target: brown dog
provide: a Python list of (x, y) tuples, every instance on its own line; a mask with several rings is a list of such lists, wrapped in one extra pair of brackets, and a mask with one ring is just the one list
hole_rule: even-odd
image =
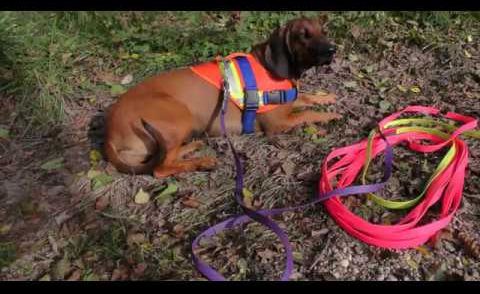
[[(109, 161), (121, 172), (138, 174), (154, 172), (155, 177), (165, 177), (183, 172), (210, 169), (215, 165), (215, 158), (209, 157), (182, 159), (184, 155), (197, 149), (202, 145), (200, 141), (185, 144), (195, 134), (206, 133), (210, 136), (219, 136), (221, 132), (219, 118), (219, 113), (222, 100), (222, 92), (186, 68), (170, 71), (151, 78), (130, 89), (112, 107), (107, 116), (105, 150)], [(266, 42), (254, 46), (252, 54), (272, 76), (285, 79), (296, 80), (306, 70), (314, 66), (330, 63), (335, 52), (335, 46), (329, 43), (323, 30), (321, 21), (302, 18), (288, 22), (285, 26), (277, 29)], [(324, 113), (306, 110), (292, 114), (293, 106), (310, 106), (316, 104), (332, 103), (335, 99), (334, 95), (319, 96), (300, 94), (294, 103), (283, 104), (268, 112), (257, 115), (256, 129), (261, 130), (267, 135), (283, 132), (303, 123), (326, 123), (331, 120), (341, 118), (337, 113)], [(241, 111), (229, 100), (228, 110), (225, 117), (228, 134), (240, 134), (242, 130)]]

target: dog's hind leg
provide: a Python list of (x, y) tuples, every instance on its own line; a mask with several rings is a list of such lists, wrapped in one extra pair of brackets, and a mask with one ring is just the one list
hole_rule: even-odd
[(182, 146), (178, 146), (168, 151), (165, 159), (161, 165), (155, 167), (154, 172), (154, 176), (157, 178), (163, 178), (186, 172), (191, 172), (201, 170), (210, 170), (214, 168), (216, 164), (216, 159), (213, 157), (204, 156), (204, 157), (185, 159), (181, 158), (190, 153), (196, 151), (205, 144), (201, 141), (194, 141)]
[[(214, 168), (216, 164), (216, 158), (212, 157), (205, 156), (205, 157), (196, 158), (180, 160), (176, 159), (172, 161), (167, 159), (163, 164), (155, 168), (154, 173), (155, 178), (163, 178), (177, 174), (187, 172), (191, 172), (201, 170), (210, 170)], [(178, 151), (175, 153), (171, 153), (171, 156), (178, 157)]]
[(194, 152), (201, 148), (205, 145), (203, 141), (197, 140), (199, 141), (193, 141), (185, 145), (181, 146), (181, 147), (178, 153), (178, 158), (181, 158), (189, 154), (190, 153)]

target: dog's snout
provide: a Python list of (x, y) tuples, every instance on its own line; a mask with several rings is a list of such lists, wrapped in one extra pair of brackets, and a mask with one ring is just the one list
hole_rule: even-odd
[(316, 52), (317, 56), (329, 57), (333, 56), (336, 52), (337, 50), (337, 46), (333, 44), (324, 42), (322, 42), (316, 46)]
[(336, 53), (337, 49), (336, 45), (332, 44), (330, 44), (326, 46), (325, 47), (322, 51), (324, 52), (320, 53), (327, 56), (332, 56)]
[(337, 49), (337, 46), (332, 44), (332, 45), (329, 46), (328, 51), (331, 55), (332, 54), (336, 53)]

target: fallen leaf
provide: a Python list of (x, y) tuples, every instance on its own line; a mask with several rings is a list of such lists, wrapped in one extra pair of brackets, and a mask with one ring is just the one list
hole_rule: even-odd
[(414, 26), (418, 26), (418, 22), (417, 22), (413, 20), (407, 20), (406, 22)]
[(49, 274), (47, 274), (43, 276), (38, 280), (41, 281), (51, 281), (51, 278)]
[(311, 125), (306, 127), (303, 129), (303, 131), (307, 136), (312, 136), (318, 133), (318, 129), (315, 126)]
[(421, 90), (418, 86), (414, 86), (410, 88), (410, 91), (417, 94), (421, 92)]
[(145, 204), (149, 202), (150, 200), (150, 194), (142, 190), (144, 189), (140, 188), (136, 195), (135, 194), (134, 200), (136, 204)]
[(412, 269), (416, 269), (418, 268), (418, 264), (413, 260), (411, 258), (407, 258), (406, 261), (406, 262)]
[(391, 103), (385, 100), (381, 100), (383, 101), (380, 101), (379, 106), (382, 111), (383, 112), (387, 112), (391, 106)]
[(9, 224), (3, 224), (5, 225), (0, 225), (0, 235), (5, 234), (7, 234), (10, 230), (12, 226)]
[(465, 55), (467, 58), (471, 58), (473, 56), (465, 49), (464, 51)]
[(59, 214), (59, 215), (55, 217), (55, 222), (59, 225), (63, 224), (64, 222), (72, 217), (72, 215), (71, 215), (65, 211), (64, 211)]
[(262, 262), (267, 262), (273, 258), (274, 252), (269, 249), (265, 249), (265, 250), (257, 252), (257, 255), (262, 258)]
[(110, 86), (115, 85), (113, 84), (118, 83), (119, 79), (119, 78), (112, 73), (108, 72), (102, 72), (97, 74), (98, 78), (106, 84)]
[(175, 234), (176, 237), (178, 238), (182, 238), (185, 232), (185, 229), (183, 225), (179, 224), (178, 224), (176, 225), (172, 228), (172, 229)]
[(98, 276), (94, 273), (92, 272), (88, 274), (83, 277), (83, 281), (98, 281), (100, 280)]
[(145, 242), (146, 238), (144, 234), (142, 233), (132, 233), (134, 234), (129, 234), (127, 237), (127, 243), (129, 246), (136, 245), (140, 245)]
[(178, 186), (173, 183), (169, 183), (166, 188), (161, 191), (154, 199), (158, 204), (162, 204), (168, 200), (178, 191)]
[(103, 187), (107, 185), (113, 181), (113, 177), (104, 173), (99, 173), (92, 178), (92, 189), (95, 190), (96, 190)]
[(325, 132), (320, 133), (319, 131), (319, 133), (311, 137), (312, 142), (316, 144), (321, 144), (326, 142), (327, 140), (328, 139), (324, 137), (325, 133)]
[(367, 66), (364, 68), (365, 72), (370, 73), (372, 73), (374, 68), (373, 65), (368, 65), (370, 66)]
[(304, 262), (303, 261), (303, 254), (300, 252), (296, 251), (295, 250), (292, 254), (295, 262), (300, 263)]
[(358, 61), (359, 59), (357, 55), (355, 54), (350, 53), (348, 56), (348, 59), (352, 62)]
[(133, 270), (133, 274), (135, 278), (141, 278), (144, 274), (145, 271), (147, 267), (147, 264), (145, 263), (139, 263)]
[(114, 281), (123, 280), (127, 280), (129, 276), (129, 273), (128, 268), (123, 265), (120, 265), (119, 268), (114, 269), (114, 270), (112, 273), (111, 280)]
[(63, 157), (59, 157), (61, 158), (56, 158), (48, 161), (41, 165), (40, 168), (48, 171), (58, 169), (63, 167)]
[(401, 92), (406, 93), (408, 90), (404, 87), (401, 85), (397, 85), (397, 87)]
[(110, 197), (107, 195), (103, 195), (97, 199), (95, 205), (95, 210), (99, 211), (103, 211), (106, 207), (107, 208), (110, 203)]
[(416, 247), (416, 250), (419, 251), (422, 255), (427, 256), (431, 255), (431, 253), (429, 249), (424, 245)]
[(9, 130), (5, 129), (0, 127), (0, 138), (3, 139), (8, 139), (9, 137)]
[(473, 41), (472, 35), (468, 35), (467, 38), (467, 42), (472, 43), (470, 42), (474, 42)]
[(112, 85), (111, 88), (111, 95), (114, 96), (118, 96), (126, 92), (126, 91), (124, 87), (120, 85)]
[[(92, 179), (96, 177), (97, 175), (101, 174), (101, 172), (97, 170), (91, 169), (87, 172), (87, 177), (90, 179)], [(84, 175), (80, 175), (78, 176), (82, 176)]]
[(253, 194), (249, 189), (245, 188), (244, 187), (242, 191), (243, 197), (243, 201), (246, 207), (251, 208), (252, 208), (253, 200), (254, 195)]
[(133, 75), (131, 74), (126, 75), (121, 81), (121, 84), (124, 85), (130, 84), (133, 80)]
[(81, 279), (82, 271), (83, 270), (78, 269), (74, 271), (67, 279), (67, 281), (79, 281)]
[(68, 61), (72, 55), (72, 53), (66, 53), (62, 54), (62, 62), (64, 65), (67, 64)]
[(348, 88), (352, 89), (357, 87), (357, 82), (355, 81), (347, 81), (343, 83), (346, 88)]
[(189, 196), (182, 200), (182, 204), (190, 208), (198, 208), (200, 205), (201, 204), (196, 197), (193, 196)]
[(49, 235), (48, 237), (48, 241), (50, 244), (55, 254), (59, 254), (58, 245), (58, 244), (52, 235)]
[(391, 41), (380, 40), (380, 41), (379, 43), (389, 48), (390, 48), (395, 44)]
[(429, 281), (441, 281), (445, 280), (445, 279), (447, 268), (446, 264), (442, 262), (441, 264), (437, 264), (433, 266), (432, 267), (430, 271), (426, 274), (426, 280)]
[(325, 228), (321, 229), (317, 231), (311, 231), (311, 236), (315, 238), (316, 237), (318, 237), (326, 234), (330, 231), (329, 230), (328, 228)]
[(359, 26), (353, 25), (350, 31), (353, 37), (356, 39), (361, 35), (361, 28)]
[(99, 150), (93, 149), (89, 152), (90, 162), (92, 166), (96, 166), (100, 160), (101, 160), (102, 156)]
[(245, 275), (248, 269), (248, 264), (246, 260), (242, 258), (241, 258), (237, 261), (237, 265), (239, 269), (239, 273), (242, 275)]
[(67, 274), (71, 267), (71, 265), (67, 258), (65, 257), (64, 257), (56, 263), (53, 272), (53, 274), (56, 279), (64, 279), (66, 274)]
[(286, 175), (292, 175), (295, 167), (294, 163), (289, 160), (286, 160), (281, 166), (281, 167), (283, 171)]

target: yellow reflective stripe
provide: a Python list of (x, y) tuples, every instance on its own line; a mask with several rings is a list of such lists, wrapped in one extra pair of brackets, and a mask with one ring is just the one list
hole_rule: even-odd
[[(245, 94), (242, 85), (239, 72), (231, 60), (226, 60), (228, 65), (225, 69), (223, 62), (219, 62), (219, 66), (223, 77), (227, 79), (229, 86), (229, 90), (230, 98), (234, 100), (237, 105), (242, 109), (244, 104), (244, 96)], [(262, 90), (258, 90), (258, 94), (260, 98), (259, 101), (259, 107), (265, 106), (263, 99), (263, 95), (264, 91)]]
[[(399, 119), (389, 122), (385, 124), (385, 128), (386, 128), (403, 125), (414, 124), (425, 125), (429, 126), (434, 125), (442, 127), (446, 129), (447, 131), (452, 132), (456, 130), (458, 128), (453, 125), (444, 122), (433, 120), (435, 119), (421, 118), (414, 118), (410, 119)], [(480, 130), (471, 130), (463, 133), (462, 135), (473, 138), (480, 139)]]
[(233, 62), (229, 62), (229, 67), (228, 69), (230, 74), (229, 77), (232, 80), (229, 80), (230, 87), (232, 88), (231, 93), (232, 98), (238, 99), (242, 99), (242, 101), (238, 101), (243, 103), (244, 93), (243, 89), (241, 85), (241, 81), (236, 70), (235, 66)]

